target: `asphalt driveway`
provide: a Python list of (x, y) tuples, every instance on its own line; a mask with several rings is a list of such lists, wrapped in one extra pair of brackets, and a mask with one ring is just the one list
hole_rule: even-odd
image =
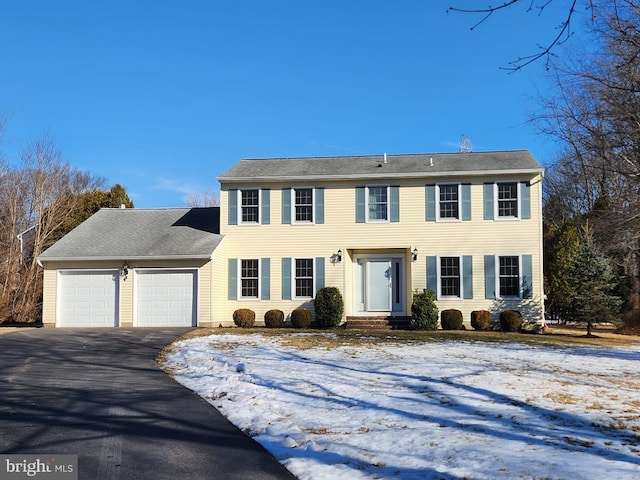
[(8, 454), (78, 454), (78, 478), (91, 480), (178, 479), (290, 479), (295, 478), (260, 445), (242, 433), (200, 397), (175, 382), (155, 365), (154, 359), (161, 348), (190, 329), (48, 329), (40, 328), (0, 335), (0, 452)]

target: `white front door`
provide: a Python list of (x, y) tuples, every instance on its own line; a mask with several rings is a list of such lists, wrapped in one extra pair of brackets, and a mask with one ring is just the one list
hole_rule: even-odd
[(354, 287), (355, 309), (359, 312), (366, 312), (404, 315), (404, 259), (379, 256), (357, 257), (354, 272)]

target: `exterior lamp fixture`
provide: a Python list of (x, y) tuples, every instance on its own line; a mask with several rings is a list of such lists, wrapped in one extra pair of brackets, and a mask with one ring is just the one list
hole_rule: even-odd
[(418, 257), (418, 252), (417, 248), (413, 248), (415, 249), (412, 252), (412, 261), (417, 261)]
[(127, 279), (129, 271), (129, 266), (127, 262), (125, 262), (122, 267), (120, 271), (120, 276), (123, 281), (124, 281)]
[(342, 260), (342, 251), (343, 250), (339, 249), (336, 255), (337, 262), (341, 262)]

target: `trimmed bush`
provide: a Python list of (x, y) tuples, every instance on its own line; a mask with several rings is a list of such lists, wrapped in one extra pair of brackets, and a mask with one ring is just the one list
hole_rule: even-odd
[(438, 325), (438, 309), (435, 300), (436, 300), (434, 291), (425, 291), (421, 292), (414, 292), (411, 310), (411, 328), (419, 330), (436, 330)]
[(480, 310), (476, 311), (471, 311), (471, 325), (474, 330), (481, 330), (483, 331), (490, 330), (491, 326), (491, 313), (486, 310)]
[(254, 326), (255, 320), (255, 312), (250, 309), (243, 308), (234, 310), (233, 317), (234, 322), (237, 327), (246, 328), (250, 328)]
[(291, 323), (294, 328), (309, 328), (311, 325), (311, 314), (309, 310), (300, 308), (294, 310), (291, 314)]
[(317, 292), (314, 304), (317, 325), (322, 328), (333, 328), (340, 324), (344, 310), (344, 305), (343, 298), (339, 289), (335, 287), (324, 287)]
[(502, 331), (509, 332), (518, 332), (521, 327), (523, 322), (521, 313), (517, 311), (513, 310), (505, 310), (500, 313), (500, 326)]
[(277, 309), (273, 309), (267, 311), (264, 316), (264, 320), (266, 328), (284, 328), (284, 314), (281, 310)]
[(463, 316), (461, 311), (456, 309), (448, 309), (441, 312), (441, 326), (443, 330), (458, 330), (462, 329), (463, 325)]

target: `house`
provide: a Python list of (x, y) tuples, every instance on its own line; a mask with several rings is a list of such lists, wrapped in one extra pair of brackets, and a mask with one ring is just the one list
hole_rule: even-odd
[[(527, 150), (499, 152), (242, 160), (218, 177), (220, 188), (219, 231), (201, 231), (203, 249), (187, 254), (188, 245), (174, 237), (171, 221), (149, 227), (147, 232), (134, 233), (141, 226), (128, 222), (131, 233), (112, 235), (126, 238), (119, 250), (100, 236), (107, 215), (124, 219), (137, 210), (109, 210), (100, 212), (76, 229), (86, 236), (83, 240), (75, 230), (40, 257), (45, 269), (45, 324), (67, 325), (66, 308), (68, 288), (82, 289), (84, 271), (111, 270), (119, 303), (119, 325), (167, 324), (139, 312), (148, 301), (140, 289), (154, 272), (194, 269), (197, 297), (193, 325), (232, 325), (232, 313), (239, 308), (253, 309), (259, 322), (269, 309), (280, 309), (288, 315), (296, 308), (312, 308), (316, 292), (324, 286), (338, 287), (344, 296), (346, 324), (356, 325), (364, 321), (390, 322), (410, 316), (413, 291), (427, 289), (435, 291), (439, 309), (459, 309), (468, 325), (472, 310), (500, 311), (509, 308), (520, 310), (527, 318), (543, 322), (542, 241), (542, 181), (544, 170)], [(166, 238), (171, 248), (151, 256), (146, 250), (131, 250), (137, 240), (126, 235), (142, 236), (152, 246), (155, 238)], [(123, 263), (127, 262), (130, 280), (121, 276)], [(93, 315), (84, 315), (75, 322), (88, 324)], [(70, 276), (78, 285), (66, 287)], [(169, 215), (147, 210), (146, 215)]]

